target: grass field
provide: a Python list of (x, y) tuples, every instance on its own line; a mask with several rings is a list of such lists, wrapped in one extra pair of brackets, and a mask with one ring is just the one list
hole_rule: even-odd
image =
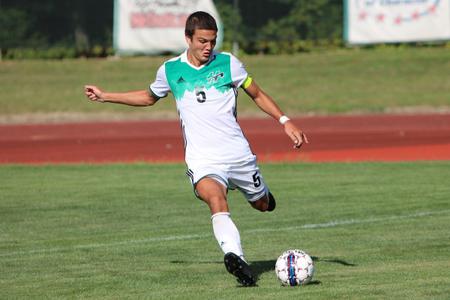
[[(450, 294), (450, 228), (450, 185), (450, 162), (423, 162), (419, 163), (298, 164), (264, 164), (261, 169), (278, 200), (277, 210), (272, 213), (260, 213), (250, 208), (238, 192), (230, 192), (230, 203), (233, 219), (240, 229), (246, 255), (260, 276), (259, 286), (254, 288), (239, 288), (232, 277), (225, 271), (220, 250), (213, 237), (207, 207), (194, 197), (182, 165), (146, 165), (0, 166), (0, 299), (26, 298), (165, 299), (283, 299), (292, 298), (313, 299), (381, 299), (447, 299)], [(288, 248), (302, 248), (314, 257), (317, 271), (313, 283), (304, 287), (288, 288), (278, 285), (273, 269), (276, 257)]]
[[(450, 109), (450, 50), (443, 48), (385, 48), (387, 49), (364, 50), (352, 49), (310, 53), (291, 56), (253, 56), (241, 57), (248, 70), (260, 85), (279, 102), (283, 109), (291, 115), (305, 113), (382, 112), (394, 109), (421, 108)], [(140, 58), (49, 61), (9, 61), (0, 63), (0, 87), (2, 91), (0, 116), (36, 113), (89, 113), (97, 115), (101, 113), (120, 113), (128, 115), (139, 112), (149, 116), (169, 113), (175, 116), (175, 107), (171, 97), (169, 101), (162, 101), (156, 107), (140, 109), (115, 105), (94, 105), (85, 100), (82, 87), (87, 83), (96, 84), (108, 90), (121, 91), (144, 89), (154, 80), (157, 68), (168, 57), (138, 57)], [(255, 114), (258, 110), (243, 92), (239, 105), (239, 113), (244, 114)]]

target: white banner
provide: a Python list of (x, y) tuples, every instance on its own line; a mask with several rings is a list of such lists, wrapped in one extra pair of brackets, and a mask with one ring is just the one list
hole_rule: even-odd
[(212, 0), (115, 0), (114, 7), (114, 34), (113, 39), (115, 49), (119, 55), (138, 54), (157, 54), (170, 52), (177, 53), (184, 51), (187, 47), (184, 35), (184, 31), (186, 19), (192, 13), (199, 10), (208, 12), (215, 18), (219, 29), (218, 36), (217, 47), (220, 47), (222, 37), (222, 27), (217, 10), (214, 5)]
[(445, 40), (450, 39), (450, 0), (345, 0), (345, 26), (344, 30), (345, 40), (352, 44), (365, 44), (370, 43), (428, 41)]

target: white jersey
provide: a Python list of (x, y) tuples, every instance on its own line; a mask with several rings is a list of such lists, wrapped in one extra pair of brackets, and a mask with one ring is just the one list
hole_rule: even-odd
[(207, 164), (228, 164), (238, 163), (254, 159), (249, 144), (236, 120), (237, 90), (249, 76), (240, 60), (228, 53), (213, 52), (208, 63), (198, 67), (191, 65), (187, 59), (187, 51), (179, 56), (165, 62), (159, 69), (155, 80), (150, 86), (151, 93), (161, 98), (166, 96), (170, 90), (175, 97), (182, 128), (185, 144), (185, 159), (188, 166)]

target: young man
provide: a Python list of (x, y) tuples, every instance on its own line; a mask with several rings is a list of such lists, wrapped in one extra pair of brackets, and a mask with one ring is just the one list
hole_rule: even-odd
[(186, 21), (185, 36), (188, 48), (183, 54), (167, 61), (158, 69), (155, 81), (145, 90), (117, 93), (106, 92), (93, 85), (85, 85), (85, 95), (93, 101), (118, 103), (135, 106), (147, 106), (155, 104), (160, 98), (166, 97), (169, 92), (173, 92), (180, 118), (185, 145), (185, 159), (188, 169), (187, 174), (190, 178), (196, 195), (209, 206), (214, 234), (225, 255), (224, 262), (227, 270), (234, 275), (243, 286), (254, 286), (257, 279), (244, 258), (238, 230), (230, 217), (227, 201), (227, 189), (237, 189), (241, 191), (251, 206), (260, 211), (272, 211), (275, 207), (275, 201), (261, 175), (254, 155), (236, 120), (236, 104), (238, 88), (242, 87), (247, 94), (254, 100), (257, 106), (282, 124), (287, 135), (292, 139), (295, 148), (299, 148), (304, 143), (308, 142), (306, 137), (282, 112), (271, 97), (264, 93), (246, 71), (242, 63), (231, 54), (214, 52), (217, 34), (217, 27), (214, 18), (207, 13), (198, 11), (190, 15)]

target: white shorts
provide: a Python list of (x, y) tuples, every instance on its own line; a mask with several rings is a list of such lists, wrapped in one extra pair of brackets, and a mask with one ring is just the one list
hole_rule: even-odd
[(250, 203), (258, 200), (268, 194), (269, 190), (264, 180), (256, 163), (256, 159), (255, 159), (238, 164), (217, 164), (199, 165), (190, 167), (186, 173), (190, 179), (194, 189), (195, 194), (198, 198), (198, 194), (195, 187), (198, 182), (203, 178), (208, 177), (216, 180), (228, 189), (238, 189)]

